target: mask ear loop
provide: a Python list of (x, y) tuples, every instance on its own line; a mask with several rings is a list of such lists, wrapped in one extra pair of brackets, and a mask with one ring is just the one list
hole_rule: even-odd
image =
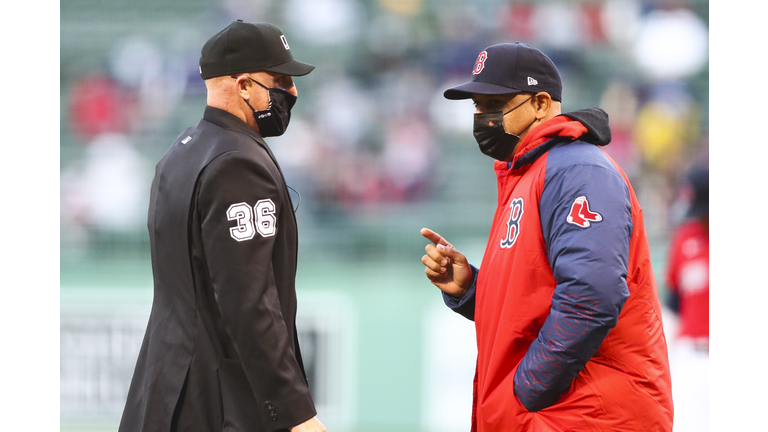
[(286, 184), (287, 187), (298, 195), (299, 198), (298, 203), (295, 209), (294, 208), (294, 212), (295, 214), (300, 205), (301, 201), (301, 195), (297, 190)]
[[(517, 134), (509, 134), (509, 135), (517, 136), (519, 140), (519, 135), (521, 134), (530, 128), (538, 119), (534, 117), (534, 120), (525, 128)], [(505, 113), (502, 114), (505, 115), (513, 111), (532, 99), (532, 95), (531, 97), (508, 111)], [(505, 133), (507, 133), (506, 130)]]
[(522, 102), (518, 105), (508, 111), (503, 113), (503, 115), (505, 115), (515, 110), (527, 102), (531, 100), (533, 96), (532, 96), (528, 99)]
[[(250, 80), (257, 84), (268, 91), (270, 90), (270, 88), (255, 80), (249, 77), (248, 76), (249, 80)], [(257, 110), (254, 109), (251, 105), (248, 100), (245, 100), (246, 103), (250, 108), (253, 112), (255, 117), (256, 117)], [(270, 109), (272, 104), (271, 95), (269, 95), (269, 104), (266, 110)], [(234, 75), (231, 75), (230, 78), (237, 79), (238, 77)]]
[(518, 136), (527, 130), (535, 123), (540, 120), (536, 118), (534, 118), (534, 120), (525, 128), (521, 131), (519, 132)]
[[(247, 78), (265, 89), (269, 90), (269, 87), (268, 87), (257, 81), (248, 76), (247, 77)], [(237, 79), (238, 77), (234, 75), (229, 76), (234, 79)]]

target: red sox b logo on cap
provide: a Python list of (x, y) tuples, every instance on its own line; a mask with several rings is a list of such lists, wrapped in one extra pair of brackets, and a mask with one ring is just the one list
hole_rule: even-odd
[(567, 222), (585, 228), (590, 226), (590, 221), (594, 222), (598, 222), (602, 221), (602, 217), (599, 213), (593, 212), (589, 209), (589, 205), (586, 196), (579, 196), (573, 203), (569, 214), (567, 217)]
[(487, 57), (487, 53), (486, 51), (482, 51), (479, 55), (475, 64), (473, 71), (473, 75), (477, 75), (478, 74), (483, 70), (485, 61)]

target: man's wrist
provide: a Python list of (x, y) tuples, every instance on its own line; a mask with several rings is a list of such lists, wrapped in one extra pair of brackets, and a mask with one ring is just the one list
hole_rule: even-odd
[(457, 301), (460, 301), (469, 291), (471, 287), (471, 285), (465, 288), (462, 288), (462, 291), (457, 295), (447, 294), (449, 297)]

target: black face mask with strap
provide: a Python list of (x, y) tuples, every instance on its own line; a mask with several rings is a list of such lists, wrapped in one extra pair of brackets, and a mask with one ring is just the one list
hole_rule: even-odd
[(246, 102), (253, 112), (261, 137), (280, 136), (285, 132), (290, 121), (292, 107), (296, 104), (297, 97), (283, 89), (267, 87), (255, 80), (249, 77), (249, 79), (264, 88), (269, 92), (269, 106), (264, 110), (255, 110), (246, 99)]
[[(532, 97), (506, 112), (498, 111), (487, 113), (475, 113), (474, 118), (473, 134), (476, 140), (482, 153), (493, 158), (504, 162), (512, 154), (520, 140), (519, 135), (511, 134), (507, 133), (504, 128), (503, 121), (504, 116), (518, 108), (530, 100)], [(531, 127), (538, 120), (536, 118), (525, 128), (518, 133), (521, 134)]]

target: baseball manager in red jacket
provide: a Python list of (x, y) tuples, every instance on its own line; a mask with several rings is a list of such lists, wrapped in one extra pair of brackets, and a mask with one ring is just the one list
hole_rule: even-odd
[(525, 43), (491, 45), (479, 54), (469, 82), (444, 91), (447, 99), (472, 99), (475, 103), (474, 137), (483, 153), (497, 160), (493, 163), (498, 185), (498, 202), (482, 263), (478, 269), (436, 232), (424, 227), (421, 234), (431, 241), (422, 260), (428, 279), (443, 291), (444, 302), (456, 312), (475, 322), (478, 351), (471, 430), (481, 432), (542, 431), (603, 432), (671, 431), (673, 415), (668, 357), (657, 287), (650, 260), (641, 207), (625, 173), (600, 147), (609, 144), (611, 135), (607, 114), (598, 107), (561, 114), (562, 83), (556, 66), (546, 55)]

